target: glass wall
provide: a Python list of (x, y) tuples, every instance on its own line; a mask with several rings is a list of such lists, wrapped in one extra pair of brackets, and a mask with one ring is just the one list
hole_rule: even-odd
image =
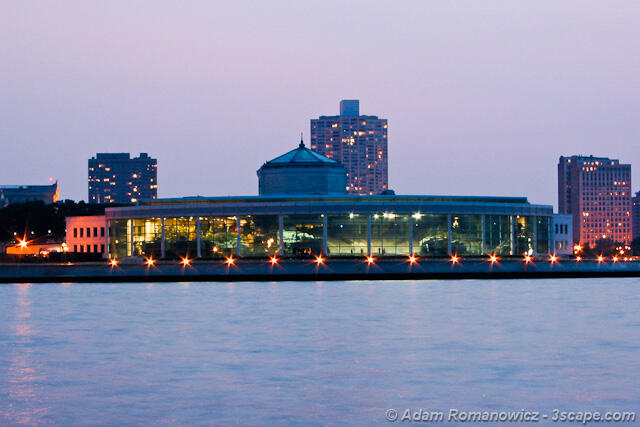
[(152, 256), (156, 258), (161, 257), (161, 242), (162, 226), (160, 218), (149, 218), (145, 219), (131, 219), (133, 227), (133, 256)]
[[(411, 234), (413, 238), (413, 252), (420, 256), (446, 256), (448, 252), (448, 226), (451, 232), (451, 251), (462, 256), (478, 256), (484, 253), (491, 254), (520, 256), (524, 254), (547, 253), (550, 249), (549, 243), (550, 217), (491, 215), (481, 215), (467, 214), (451, 215), (451, 221), (448, 225), (446, 214), (398, 214), (386, 212), (371, 215), (371, 230), (368, 232), (368, 214), (331, 214), (326, 217), (327, 226), (326, 233), (329, 256), (367, 256), (369, 232), (371, 237), (371, 253), (375, 256), (406, 256), (409, 252)], [(324, 252), (324, 216), (320, 214), (294, 214), (282, 216), (282, 231), (278, 215), (250, 215), (239, 218), (242, 256), (269, 256), (280, 252), (279, 239), (282, 235), (283, 254), (296, 257), (316, 255)], [(128, 256), (161, 256), (162, 238), (162, 218), (145, 218), (146, 219), (111, 220), (109, 228), (109, 255), (121, 258)], [(221, 257), (238, 253), (237, 217), (233, 216), (200, 217), (201, 257)], [(197, 218), (191, 217), (165, 218), (165, 257), (197, 257)], [(410, 233), (410, 218), (414, 224)]]
[(391, 213), (372, 214), (371, 229), (371, 246), (373, 255), (407, 255), (409, 252), (409, 215), (399, 215)]
[(109, 256), (113, 258), (123, 258), (129, 255), (128, 248), (129, 244), (128, 235), (128, 229), (127, 224), (128, 220), (111, 220), (109, 224)]
[(165, 257), (181, 257), (188, 256), (193, 257), (197, 252), (197, 247), (196, 218), (192, 217), (180, 217), (176, 218), (165, 218)]
[(255, 216), (244, 216), (240, 218), (241, 230), (241, 242), (242, 246), (241, 251), (241, 256), (269, 256), (279, 252), (279, 215), (257, 215)]
[(485, 215), (485, 250), (487, 254), (506, 255), (511, 255), (511, 217), (507, 215)]
[(202, 257), (224, 257), (233, 254), (237, 254), (237, 217), (233, 216), (225, 217), (203, 217), (200, 219), (201, 239), (201, 253)]
[(448, 253), (448, 238), (447, 215), (429, 214), (413, 214), (413, 220), (414, 224), (413, 229), (413, 249), (416, 254), (422, 256), (446, 256)]
[(534, 253), (534, 217), (528, 216), (518, 216), (513, 216), (514, 225), (515, 247), (515, 255), (532, 254)]
[(367, 241), (368, 237), (367, 224), (367, 215), (352, 214), (327, 215), (327, 224), (328, 254), (333, 256), (344, 255), (359, 255), (363, 256), (367, 255)]
[(452, 253), (460, 255), (483, 255), (482, 244), (482, 215), (451, 215), (451, 241)]
[(323, 253), (323, 215), (283, 215), (283, 232), (284, 254), (292, 256), (309, 256)]
[(543, 254), (548, 253), (549, 251), (550, 220), (550, 218), (545, 216), (538, 216), (537, 219), (536, 237), (537, 243), (537, 252)]

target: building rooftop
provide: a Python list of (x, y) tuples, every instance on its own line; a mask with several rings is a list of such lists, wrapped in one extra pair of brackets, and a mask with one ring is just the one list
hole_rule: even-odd
[(480, 196), (448, 196), (426, 195), (346, 195), (329, 196), (297, 195), (234, 196), (223, 196), (215, 197), (195, 196), (179, 198), (170, 198), (141, 201), (139, 205), (210, 204), (221, 203), (282, 202), (337, 202), (360, 203), (383, 202), (394, 203), (398, 202), (469, 203), (519, 204), (529, 204), (527, 197), (502, 197)]
[(338, 165), (338, 162), (325, 156), (313, 151), (305, 146), (302, 140), (297, 148), (271, 160), (266, 162), (263, 166), (279, 166), (287, 164), (317, 164)]

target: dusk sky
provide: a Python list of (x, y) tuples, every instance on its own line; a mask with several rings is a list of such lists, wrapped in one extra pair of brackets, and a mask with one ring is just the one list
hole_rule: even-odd
[(633, 165), (634, 190), (640, 190), (640, 55), (640, 1), (438, 1), (388, 2), (360, 1), (168, 2), (20, 1), (0, 0), (0, 137), (2, 161), (0, 184), (47, 184), (49, 176), (59, 180), (62, 198), (87, 199), (87, 159), (97, 152), (147, 152), (158, 159), (159, 197), (238, 195), (257, 195), (256, 171), (263, 162), (296, 147), (301, 130), (308, 137), (311, 117), (337, 114), (340, 99), (360, 99), (361, 112), (389, 119), (389, 185), (399, 194), (511, 195), (528, 197), (531, 202), (557, 205), (557, 163), (559, 155), (588, 154), (613, 157)]

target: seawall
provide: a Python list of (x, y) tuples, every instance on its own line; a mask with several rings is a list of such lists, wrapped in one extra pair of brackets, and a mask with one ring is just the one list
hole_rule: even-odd
[(264, 260), (239, 259), (231, 266), (222, 261), (194, 261), (186, 267), (175, 261), (158, 261), (151, 267), (139, 263), (131, 264), (121, 263), (113, 267), (106, 263), (42, 264), (17, 263), (13, 264), (0, 264), (0, 283), (60, 282), (129, 282), (230, 281), (275, 281), (294, 280), (299, 281), (425, 279), (469, 279), (595, 277), (627, 277), (640, 276), (640, 261), (601, 262), (589, 260), (578, 262), (574, 260), (563, 260), (553, 263), (547, 260), (526, 263), (520, 259), (508, 259), (493, 263), (485, 259), (465, 259), (457, 263), (442, 259), (420, 259), (413, 264), (404, 259), (381, 259), (370, 265), (360, 259), (329, 259), (320, 264), (310, 260), (281, 260), (274, 265)]

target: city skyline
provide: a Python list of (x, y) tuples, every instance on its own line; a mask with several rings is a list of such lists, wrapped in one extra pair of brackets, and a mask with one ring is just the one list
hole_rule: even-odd
[[(335, 8), (277, 2), (269, 5), (186, 5), (178, 10), (162, 3), (152, 9), (116, 3), (100, 6), (68, 1), (62, 6), (13, 4), (3, 5), (0, 45), (3, 70), (0, 134), (8, 167), (0, 169), (1, 184), (43, 184), (51, 176), (59, 180), (62, 199), (85, 200), (85, 160), (96, 152), (150, 152), (160, 161), (159, 196), (256, 194), (251, 174), (271, 152), (285, 152), (302, 131), (309, 133), (309, 119), (335, 110), (335, 100), (357, 98), (366, 104), (366, 111), (389, 119), (389, 186), (399, 194), (526, 195), (532, 202), (557, 204), (555, 167), (559, 155), (571, 153), (617, 158), (625, 163), (640, 164), (640, 154), (631, 150), (640, 133), (637, 117), (640, 105), (640, 77), (636, 72), (640, 59), (634, 20), (640, 5), (623, 3), (617, 8), (595, 2), (553, 4), (485, 2), (478, 4), (341, 5), (339, 15)], [(300, 18), (294, 21), (277, 13), (281, 7), (292, 8)], [(224, 42), (231, 36), (238, 42), (231, 47)]]

